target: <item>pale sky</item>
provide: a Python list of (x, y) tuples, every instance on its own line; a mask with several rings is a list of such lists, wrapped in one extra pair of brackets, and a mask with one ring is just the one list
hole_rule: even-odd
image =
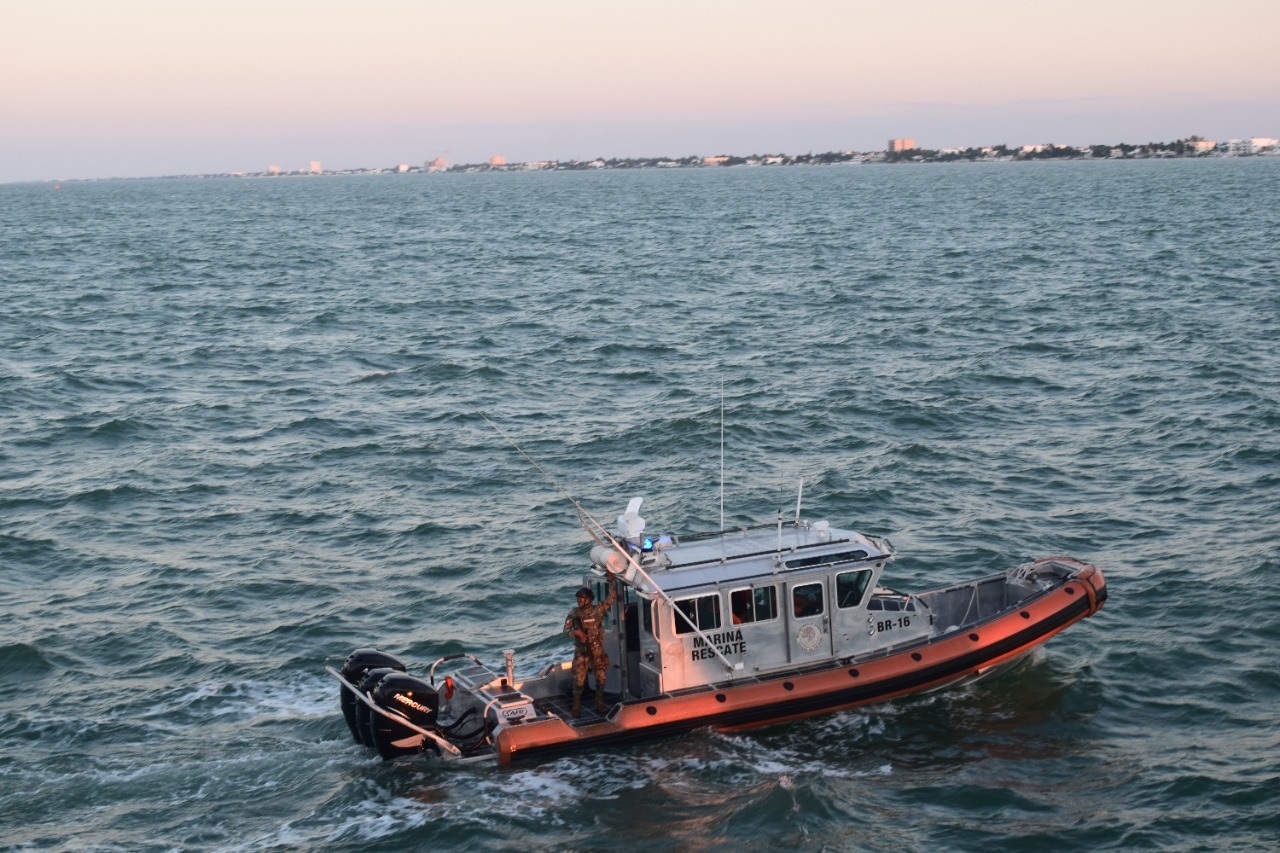
[(482, 162), (494, 154), (515, 161), (883, 149), (890, 137), (912, 137), (924, 148), (1045, 143), (1082, 144), (1280, 136), (1280, 4), (1277, 0), (1064, 2), (825, 0), (648, 0), (634, 3), (566, 0), (472, 2), (292, 0), (0, 0), (0, 181), (297, 169), (316, 159), (327, 169), (419, 164), (443, 154), (452, 164)]

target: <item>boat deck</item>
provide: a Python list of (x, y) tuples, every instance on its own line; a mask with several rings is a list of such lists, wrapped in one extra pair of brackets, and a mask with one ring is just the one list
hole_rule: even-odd
[(538, 699), (534, 703), (538, 710), (560, 718), (575, 728), (604, 721), (609, 710), (623, 700), (619, 694), (605, 694), (606, 712), (600, 713), (595, 710), (595, 691), (588, 686), (584, 691), (582, 697), (581, 717), (577, 719), (572, 718), (572, 695), (555, 695)]

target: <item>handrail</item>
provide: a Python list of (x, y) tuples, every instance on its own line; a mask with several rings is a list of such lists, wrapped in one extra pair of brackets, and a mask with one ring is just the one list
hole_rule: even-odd
[(435, 681), (434, 675), (437, 667), (441, 664), (447, 662), (464, 658), (469, 659), (482, 668), (487, 668), (479, 659), (472, 655), (467, 653), (456, 653), (438, 659), (431, 667), (429, 674), (429, 683), (434, 687)]

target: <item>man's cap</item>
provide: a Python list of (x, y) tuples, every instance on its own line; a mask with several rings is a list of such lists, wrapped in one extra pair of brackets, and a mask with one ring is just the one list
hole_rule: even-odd
[(594, 600), (594, 595), (590, 588), (584, 586), (577, 591), (576, 596), (577, 598), (585, 597), (591, 600)]

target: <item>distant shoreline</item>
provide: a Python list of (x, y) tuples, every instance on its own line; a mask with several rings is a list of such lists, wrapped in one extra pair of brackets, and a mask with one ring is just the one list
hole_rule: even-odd
[(622, 158), (560, 161), (506, 162), (498, 156), (487, 163), (448, 165), (439, 160), (419, 166), (402, 163), (395, 166), (324, 170), (314, 164), (309, 168), (285, 171), (272, 166), (261, 172), (229, 172), (95, 178), (69, 178), (17, 181), (11, 183), (53, 184), (106, 181), (241, 178), (245, 179), (353, 175), (669, 169), (888, 164), (1070, 160), (1208, 159), (1280, 156), (1280, 146), (1275, 139), (1233, 140), (1222, 144), (1194, 137), (1169, 143), (1072, 146), (1049, 144), (1011, 148), (1004, 145), (962, 149), (926, 149), (911, 147), (894, 150), (865, 152), (845, 151), (797, 155), (789, 154), (692, 156), (681, 158)]

